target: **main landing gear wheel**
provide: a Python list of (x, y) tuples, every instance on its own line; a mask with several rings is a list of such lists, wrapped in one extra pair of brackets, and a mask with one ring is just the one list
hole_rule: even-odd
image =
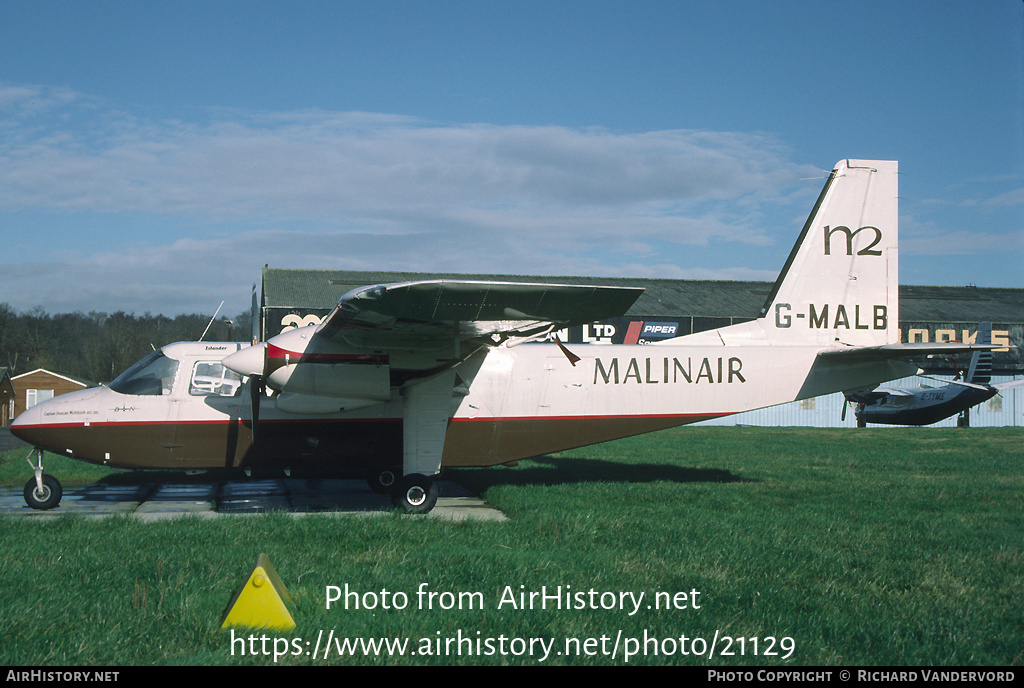
[(35, 477), (31, 478), (25, 485), (24, 496), (27, 504), (34, 509), (43, 510), (52, 509), (58, 505), (62, 497), (62, 487), (60, 482), (53, 476), (45, 474), (41, 476), (42, 482), (42, 489), (40, 489)]
[(438, 489), (433, 479), (419, 474), (410, 474), (401, 479), (396, 490), (392, 494), (393, 504), (406, 513), (419, 514), (425, 514), (432, 510), (436, 503), (438, 496)]
[(376, 493), (387, 493), (393, 491), (396, 487), (401, 475), (401, 469), (389, 468), (383, 469), (371, 469), (367, 477), (367, 481), (371, 490)]

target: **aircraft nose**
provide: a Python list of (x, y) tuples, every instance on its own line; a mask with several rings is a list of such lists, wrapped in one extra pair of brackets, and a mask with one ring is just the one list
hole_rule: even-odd
[(261, 343), (240, 350), (224, 358), (222, 362), (225, 367), (242, 376), (264, 376), (265, 357), (266, 343)]
[(44, 438), (44, 434), (41, 429), (42, 419), (43, 419), (41, 405), (36, 405), (20, 413), (12, 422), (10, 428), (11, 434), (23, 441), (30, 444), (37, 445), (41, 444)]
[(81, 433), (81, 429), (99, 421), (103, 395), (113, 394), (108, 388), (99, 386), (59, 395), (25, 410), (11, 424), (12, 435), (31, 445), (75, 457), (86, 458), (88, 446)]
[(28, 417), (32, 412), (33, 409), (30, 408), (17, 416), (12, 422), (10, 428), (12, 434), (20, 439), (24, 439), (23, 434), (25, 430), (32, 422)]

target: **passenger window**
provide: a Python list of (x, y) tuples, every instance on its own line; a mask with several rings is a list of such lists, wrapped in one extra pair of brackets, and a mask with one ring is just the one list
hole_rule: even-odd
[(219, 362), (197, 362), (194, 367), (188, 393), (193, 396), (235, 396), (239, 391), (241, 384), (241, 378), (235, 373), (227, 369)]

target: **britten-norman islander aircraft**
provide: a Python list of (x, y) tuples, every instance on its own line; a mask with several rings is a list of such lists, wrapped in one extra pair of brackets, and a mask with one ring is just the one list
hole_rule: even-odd
[(276, 467), (286, 469), (361, 467), (372, 471), (371, 485), (391, 491), (395, 506), (411, 514), (431, 511), (438, 497), (434, 480), (444, 466), (489, 466), (839, 391), (865, 388), (917, 372), (899, 357), (964, 350), (972, 347), (898, 343), (897, 162), (844, 160), (835, 165), (758, 320), (645, 345), (573, 345), (573, 352), (557, 340), (543, 341), (562, 328), (624, 314), (642, 291), (638, 289), (476, 281), (425, 281), (367, 286), (347, 293), (321, 324), (294, 329), (247, 348), (234, 343), (177, 343), (155, 351), (106, 386), (60, 396), (24, 411), (13, 424), (12, 433), (38, 448), (35, 475), (25, 487), (26, 501), (35, 508), (53, 508), (60, 500), (61, 484), (42, 470), (42, 449), (112, 467), (191, 469)]
[[(959, 413), (958, 426), (968, 426), (970, 409), (990, 399), (1006, 389), (1024, 385), (1024, 380), (992, 384), (992, 353), (988, 351), (974, 351), (964, 380), (955, 379), (940, 386), (925, 385), (909, 388), (879, 387), (871, 391), (845, 392), (846, 402), (856, 404), (855, 414), (858, 427), (865, 427), (869, 423), (875, 424), (920, 426), (934, 424)], [(978, 344), (991, 344), (992, 323), (980, 323), (977, 336)], [(843, 415), (845, 420), (846, 408), (844, 404)]]

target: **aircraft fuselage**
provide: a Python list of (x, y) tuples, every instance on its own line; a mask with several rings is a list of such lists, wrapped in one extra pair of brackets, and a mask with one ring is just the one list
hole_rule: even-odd
[[(841, 389), (842, 374), (817, 376), (829, 380), (829, 389), (809, 387), (810, 372), (821, 367), (816, 347), (720, 346), (686, 342), (703, 339), (699, 334), (656, 345), (579, 345), (572, 349), (581, 358), (574, 366), (555, 344), (538, 343), (482, 350), (456, 367), (461, 391), (454, 394), (442, 458), (445, 466), (486, 466), (714, 418)], [(30, 409), (17, 418), (12, 431), (27, 442), (76, 459), (122, 468), (206, 469), (275, 466), (283, 468), (332, 468), (390, 466), (402, 464), (402, 387), (393, 387), (389, 401), (346, 412), (299, 414), (278, 410), (273, 397), (261, 400), (257, 443), (253, 443), (249, 382), (224, 370), (219, 361), (239, 349), (239, 344), (183, 343), (166, 346), (154, 361), (106, 386), (63, 395)], [(878, 381), (893, 378), (893, 365), (874, 364)], [(147, 371), (164, 366), (162, 381)], [(781, 377), (776, 373), (781, 367), (798, 372)]]
[(885, 396), (856, 410), (857, 420), (862, 423), (894, 425), (910, 425), (919, 426), (933, 424), (969, 409), (990, 399), (999, 392), (995, 387), (974, 388), (951, 384), (936, 388), (917, 391), (909, 396)]

